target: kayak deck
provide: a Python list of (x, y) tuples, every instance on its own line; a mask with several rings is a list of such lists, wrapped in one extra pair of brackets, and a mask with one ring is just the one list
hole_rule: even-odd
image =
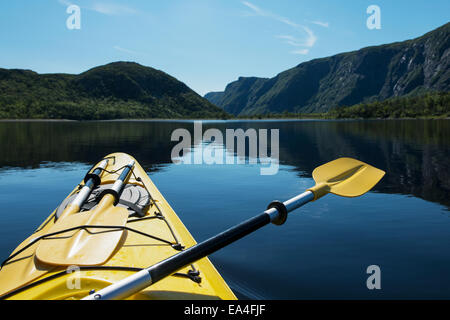
[[(42, 238), (55, 223), (56, 209), (32, 235), (18, 246), (0, 271), (0, 295), (7, 299), (77, 299), (85, 297), (93, 290), (97, 291), (135, 273), (143, 268), (153, 265), (177, 253), (184, 248), (188, 248), (196, 244), (194, 239), (140, 165), (136, 162), (133, 172), (127, 183), (145, 188), (151, 196), (150, 203), (143, 217), (128, 217), (122, 237), (114, 252), (107, 262), (99, 266), (71, 266), (67, 267), (46, 265), (39, 261), (35, 255), (36, 247), (46, 238)], [(214, 267), (208, 258), (204, 258), (130, 297), (129, 299), (221, 299), (230, 300), (237, 298)], [(104, 158), (110, 159), (101, 178), (101, 185), (112, 184), (120, 173), (120, 169), (134, 158), (122, 153), (114, 153)], [(77, 186), (69, 196), (79, 191)]]

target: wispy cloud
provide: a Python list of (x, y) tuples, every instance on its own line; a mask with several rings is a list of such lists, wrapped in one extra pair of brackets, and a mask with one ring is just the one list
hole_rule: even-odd
[(68, 6), (72, 5), (73, 3), (67, 0), (58, 0), (59, 3), (63, 5)]
[(313, 47), (317, 40), (317, 38), (314, 34), (312, 30), (305, 26), (302, 26), (303, 30), (307, 33), (308, 36), (305, 42), (306, 46), (309, 47)]
[(302, 45), (298, 38), (293, 37), (295, 36), (287, 35), (279, 35), (275, 37), (283, 40), (288, 44), (295, 46), (300, 46)]
[[(247, 1), (242, 1), (242, 4), (251, 9), (253, 15), (265, 17), (273, 19), (285, 24), (293, 28), (306, 36), (304, 39), (299, 39), (296, 37), (290, 35), (286, 35), (278, 36), (276, 37), (282, 39), (286, 43), (293, 46), (298, 47), (307, 47), (305, 48), (292, 51), (290, 53), (299, 54), (305, 54), (309, 53), (309, 49), (315, 45), (317, 38), (314, 33), (311, 29), (304, 25), (299, 24), (283, 16), (278, 15), (269, 11), (263, 9)], [(320, 26), (328, 26), (328, 23), (318, 21), (314, 21), (315, 24), (321, 23)]]
[(102, 14), (109, 15), (132, 15), (138, 13), (138, 11), (130, 7), (122, 5), (110, 3), (93, 3), (90, 8), (92, 10)]
[[(108, 15), (133, 15), (139, 13), (138, 11), (131, 7), (124, 5), (119, 4), (93, 1), (89, 3), (91, 4), (85, 6), (79, 5), (81, 8), (96, 12), (101, 14)], [(74, 3), (69, 0), (58, 0), (59, 3), (65, 6), (69, 6), (73, 4), (79, 4)]]
[(141, 53), (128, 49), (121, 47), (116, 45), (116, 46), (112, 47), (116, 50), (124, 53), (135, 55), (141, 54)]
[(296, 28), (301, 27), (297, 23), (293, 22), (287, 18), (282, 16), (280, 16), (269, 11), (265, 10), (264, 10), (253, 4), (247, 1), (242, 1), (242, 4), (246, 6), (252, 10), (254, 15), (272, 18), (290, 26)]
[(328, 28), (329, 27), (329, 23), (328, 22), (316, 21), (311, 21), (311, 23), (324, 27)]
[(243, 4), (248, 7), (256, 13), (256, 14), (264, 16), (266, 15), (266, 12), (262, 10), (258, 7), (255, 5), (251, 3), (246, 1), (242, 1)]
[(313, 44), (313, 40), (315, 43), (315, 38), (313, 38), (309, 37), (305, 39), (301, 39), (291, 35), (279, 35), (275, 37), (284, 41), (283, 42), (292, 46), (297, 47), (312, 47), (314, 43)]
[(309, 49), (299, 49), (297, 50), (293, 50), (289, 52), (293, 54), (307, 55), (309, 53)]

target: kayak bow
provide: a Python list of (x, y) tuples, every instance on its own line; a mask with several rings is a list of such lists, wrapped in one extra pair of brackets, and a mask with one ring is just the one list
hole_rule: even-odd
[[(98, 290), (136, 273), (149, 265), (155, 264), (179, 252), (196, 244), (194, 239), (140, 165), (136, 162), (129, 176), (122, 181), (127, 181), (118, 189), (118, 176), (122, 173), (125, 166), (136, 159), (124, 153), (114, 153), (104, 158), (108, 160), (107, 166), (96, 172), (101, 178), (101, 184), (92, 189), (92, 193), (80, 207), (81, 211), (57, 216), (57, 212), (64, 212), (63, 208), (57, 208), (30, 237), (23, 241), (2, 265), (0, 271), (0, 298), (26, 300), (80, 299), (88, 295), (93, 290)], [(36, 258), (36, 249), (43, 244), (50, 231), (60, 222), (72, 217), (76, 217), (96, 210), (105, 194), (105, 190), (116, 190), (119, 197), (113, 196), (115, 206), (111, 207), (128, 211), (125, 225), (114, 228), (99, 225), (86, 227), (84, 233), (115, 234), (119, 228), (122, 235), (111, 256), (101, 265), (88, 265), (78, 264), (71, 266), (47, 263)], [(162, 281), (156, 286), (143, 290), (128, 298), (141, 300), (150, 299), (221, 299), (232, 300), (236, 297), (207, 257), (203, 258), (179, 270)], [(76, 187), (60, 206), (67, 207), (80, 195), (80, 188)], [(93, 168), (100, 168), (101, 161)], [(107, 197), (115, 192), (107, 191)], [(81, 182), (82, 190), (87, 183)], [(110, 217), (104, 216), (107, 223)]]

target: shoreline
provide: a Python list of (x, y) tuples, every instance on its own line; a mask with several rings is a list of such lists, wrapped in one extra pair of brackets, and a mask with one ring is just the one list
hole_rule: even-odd
[(410, 120), (450, 120), (450, 117), (429, 117), (407, 118), (320, 118), (307, 117), (303, 118), (262, 118), (258, 119), (252, 118), (242, 118), (220, 119), (181, 119), (175, 118), (171, 119), (165, 118), (132, 119), (116, 119), (94, 120), (83, 120), (61, 119), (0, 119), (0, 122), (159, 122), (188, 122), (199, 121), (222, 122), (226, 122), (253, 121), (257, 122), (266, 121), (375, 121), (373, 120), (381, 121)]
[(78, 120), (62, 119), (0, 119), (0, 122), (82, 122)]

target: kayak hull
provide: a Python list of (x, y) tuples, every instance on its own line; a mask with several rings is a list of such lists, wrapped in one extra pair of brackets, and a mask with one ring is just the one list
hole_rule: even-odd
[[(111, 257), (101, 265), (84, 265), (58, 266), (42, 263), (36, 257), (35, 252), (41, 241), (47, 241), (43, 238), (55, 223), (55, 210), (36, 231), (12, 252), (13, 258), (4, 265), (0, 271), (0, 295), (5, 299), (38, 300), (71, 299), (79, 299), (133, 274), (144, 268), (155, 264), (179, 252), (180, 248), (188, 248), (196, 244), (195, 240), (140, 165), (136, 163), (128, 182), (145, 188), (151, 196), (151, 202), (143, 217), (129, 217), (122, 235), (116, 248)], [(216, 299), (233, 300), (237, 298), (207, 257), (191, 265), (128, 298), (141, 300), (152, 299), (156, 300), (167, 299), (188, 300), (199, 299)], [(101, 177), (101, 184), (112, 184), (120, 173), (113, 173), (135, 158), (123, 153), (113, 153), (104, 158), (109, 160), (108, 165)], [(80, 189), (76, 187), (68, 197), (72, 196)]]

